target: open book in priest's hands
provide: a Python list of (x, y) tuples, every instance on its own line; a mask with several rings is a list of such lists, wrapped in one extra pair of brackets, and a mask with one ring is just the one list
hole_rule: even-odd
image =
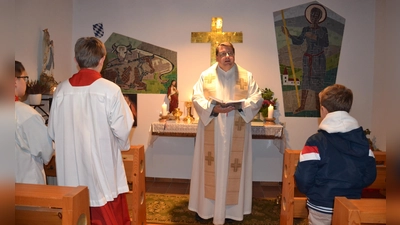
[(210, 96), (209, 99), (211, 100), (211, 104), (216, 105), (221, 105), (221, 107), (227, 107), (231, 106), (235, 107), (236, 110), (238, 110), (242, 108), (242, 102), (246, 101), (244, 100), (246, 99), (234, 100), (229, 100), (225, 101), (212, 96)]

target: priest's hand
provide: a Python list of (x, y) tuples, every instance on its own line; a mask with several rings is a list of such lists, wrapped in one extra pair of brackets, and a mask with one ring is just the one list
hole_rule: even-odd
[(231, 105), (227, 105), (229, 104), (225, 105), (216, 105), (213, 109), (213, 113), (229, 113), (231, 111), (235, 110), (235, 107)]

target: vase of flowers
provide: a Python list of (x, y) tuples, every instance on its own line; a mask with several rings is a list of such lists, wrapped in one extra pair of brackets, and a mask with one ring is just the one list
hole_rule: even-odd
[(259, 111), (260, 114), (265, 118), (269, 117), (268, 116), (268, 108), (271, 104), (272, 105), (275, 111), (277, 104), (277, 98), (274, 97), (274, 93), (271, 89), (267, 88), (263, 89), (260, 89), (263, 100), (262, 106)]
[(41, 103), (42, 95), (48, 93), (50, 89), (49, 85), (46, 83), (42, 81), (38, 80), (32, 80), (27, 82), (27, 88), (26, 93), (28, 94), (29, 104), (32, 105), (40, 105)]

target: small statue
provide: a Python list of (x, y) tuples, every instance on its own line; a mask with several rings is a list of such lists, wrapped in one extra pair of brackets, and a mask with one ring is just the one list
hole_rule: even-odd
[(169, 112), (172, 113), (173, 113), (176, 108), (178, 107), (179, 103), (179, 92), (177, 89), (177, 84), (176, 80), (172, 80), (170, 85), (168, 88), (167, 97), (168, 95), (169, 103)]

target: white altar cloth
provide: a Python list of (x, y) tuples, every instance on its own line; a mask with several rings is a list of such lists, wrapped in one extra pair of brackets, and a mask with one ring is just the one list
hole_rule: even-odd
[[(157, 138), (159, 136), (184, 137), (195, 137), (197, 130), (197, 123), (192, 123), (188, 124), (181, 121), (177, 122), (173, 120), (168, 120), (164, 122), (159, 121), (151, 123), (148, 145), (152, 146), (154, 142)], [(252, 122), (252, 131), (253, 139), (273, 139), (273, 143), (279, 150), (283, 154), (285, 147), (285, 141), (284, 134), (283, 130), (284, 126), (280, 124), (270, 125), (266, 125), (262, 122)]]

